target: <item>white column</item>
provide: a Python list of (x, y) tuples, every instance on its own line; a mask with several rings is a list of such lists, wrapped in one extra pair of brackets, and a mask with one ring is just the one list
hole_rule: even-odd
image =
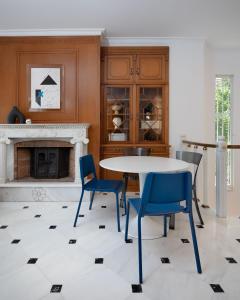
[(219, 217), (226, 218), (227, 216), (227, 144), (225, 141), (224, 137), (219, 137), (218, 139), (216, 151), (216, 215)]
[(203, 159), (202, 157), (203, 163), (203, 194), (202, 207), (207, 208), (209, 208), (208, 195), (208, 154), (207, 147), (203, 147)]
[(7, 179), (7, 144), (10, 144), (10, 140), (9, 139), (4, 137), (0, 137), (0, 183), (6, 183)]
[(84, 147), (85, 144), (86, 146), (89, 142), (89, 139), (87, 138), (73, 138), (70, 142), (72, 143), (70, 144), (75, 144), (75, 179), (75, 183), (80, 183), (81, 181), (80, 177), (80, 173), (79, 158), (85, 154)]

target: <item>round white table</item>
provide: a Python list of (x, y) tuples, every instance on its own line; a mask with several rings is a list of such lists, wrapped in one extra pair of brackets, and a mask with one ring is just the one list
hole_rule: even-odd
[[(147, 173), (151, 172), (168, 173), (178, 172), (186, 170), (189, 168), (189, 164), (183, 161), (171, 158), (148, 156), (123, 156), (119, 157), (115, 157), (102, 160), (99, 163), (101, 167), (110, 170), (119, 172), (134, 173), (139, 173), (139, 178), (140, 196), (141, 196), (143, 189)], [(144, 217), (142, 223), (142, 239), (153, 239), (158, 238), (162, 235), (162, 231), (159, 233), (162, 227), (159, 223), (159, 217)], [(135, 219), (129, 223), (129, 235), (133, 237), (137, 237), (137, 223)]]

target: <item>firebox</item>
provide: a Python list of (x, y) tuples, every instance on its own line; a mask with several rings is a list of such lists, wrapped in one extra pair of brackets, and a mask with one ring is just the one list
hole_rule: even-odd
[(31, 150), (31, 154), (30, 173), (31, 177), (39, 179), (54, 179), (63, 178), (69, 176), (69, 162), (70, 148), (64, 147), (32, 147)]

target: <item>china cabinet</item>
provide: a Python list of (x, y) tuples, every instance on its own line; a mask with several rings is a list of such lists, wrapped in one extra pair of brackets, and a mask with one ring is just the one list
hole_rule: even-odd
[[(168, 47), (103, 47), (101, 53), (101, 155), (101, 159), (115, 156), (124, 155), (124, 149), (127, 147), (145, 147), (151, 149), (151, 155), (162, 156), (169, 157), (168, 132), (168, 64), (169, 51)], [(118, 178), (122, 175), (106, 170), (102, 170), (103, 177), (108, 178)], [(129, 185), (131, 190), (135, 189), (133, 181)]]

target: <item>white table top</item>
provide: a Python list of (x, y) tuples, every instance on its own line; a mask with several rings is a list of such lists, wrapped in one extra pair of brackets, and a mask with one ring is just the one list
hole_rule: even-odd
[(175, 172), (187, 170), (189, 168), (189, 164), (183, 161), (171, 158), (160, 157), (148, 156), (122, 156), (118, 157), (115, 157), (102, 160), (99, 163), (101, 167), (114, 171), (124, 172), (131, 173), (138, 173), (159, 172)]

